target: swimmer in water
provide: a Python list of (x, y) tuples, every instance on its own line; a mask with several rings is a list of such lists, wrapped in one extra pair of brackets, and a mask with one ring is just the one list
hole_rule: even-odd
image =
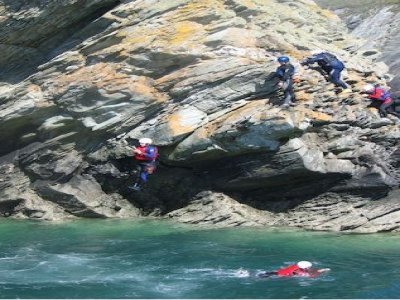
[(308, 261), (301, 261), (296, 264), (288, 266), (289, 267), (282, 268), (276, 271), (270, 272), (265, 272), (258, 274), (258, 277), (269, 277), (275, 275), (279, 277), (316, 277), (322, 274), (322, 273), (330, 271), (330, 269), (329, 268), (319, 269), (312, 268), (312, 263)]

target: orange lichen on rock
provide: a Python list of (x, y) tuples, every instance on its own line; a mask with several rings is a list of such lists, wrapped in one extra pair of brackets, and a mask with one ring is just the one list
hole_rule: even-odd
[(160, 92), (151, 84), (152, 80), (146, 77), (142, 76), (141, 76), (136, 79), (137, 80), (132, 80), (130, 86), (129, 84), (129, 88), (133, 93), (148, 97), (148, 98), (152, 98), (158, 101), (163, 102), (168, 100), (170, 98), (165, 94)]
[(201, 24), (193, 22), (187, 21), (183, 21), (185, 22), (180, 22), (171, 26), (170, 33), (168, 37), (168, 42), (173, 45), (180, 44), (181, 44), (188, 41), (192, 41), (195, 36), (196, 36), (198, 32), (204, 32), (203, 27)]
[(31, 84), (27, 87), (27, 91), (33, 93), (37, 93), (42, 91), (40, 86), (39, 86), (35, 84)]
[(314, 97), (313, 96), (312, 94), (308, 93), (307, 93), (303, 90), (295, 92), (295, 95), (296, 101), (304, 102), (308, 101), (312, 101)]
[(141, 27), (134, 31), (124, 30), (118, 33), (118, 36), (123, 38), (122, 42), (117, 46), (120, 48), (120, 54), (124, 56), (129, 56), (129, 53), (133, 52), (137, 49), (142, 48), (167, 48), (173, 46), (180, 46), (185, 44), (194, 45), (199, 44), (199, 40), (205, 32), (204, 26), (198, 23), (190, 21), (184, 21), (178, 22), (175, 20), (171, 20), (171, 21), (156, 27)]
[(133, 31), (126, 30), (122, 30), (118, 32), (117, 37), (121, 37), (122, 39), (121, 43), (118, 46), (124, 50), (135, 49), (141, 47), (145, 47), (152, 43), (156, 38), (154, 34), (154, 28), (151, 28), (142, 27), (138, 28)]
[(53, 87), (56, 88), (58, 93), (64, 93), (68, 89), (70, 85), (75, 85), (96, 86), (99, 88), (107, 89), (107, 86), (110, 86), (110, 82), (112, 83), (111, 86), (115, 87), (118, 83), (122, 81), (126, 81), (129, 77), (128, 75), (116, 72), (116, 71), (112, 64), (98, 63), (98, 64), (87, 66), (80, 68), (73, 72), (56, 78), (53, 82)]
[(310, 118), (317, 121), (330, 121), (332, 120), (332, 116), (329, 115), (321, 112), (314, 111), (308, 110), (306, 113), (306, 117)]
[(256, 4), (251, 0), (241, 0), (240, 3), (240, 4), (249, 8), (256, 8)]
[(178, 11), (179, 13), (196, 12), (196, 14), (197, 14), (199, 10), (209, 9), (212, 8), (213, 10), (217, 10), (224, 9), (224, 7), (222, 3), (222, 1), (212, 0), (191, 0), (193, 1), (189, 1), (189, 3), (183, 7)]
[(165, 101), (169, 98), (165, 94), (161, 93), (155, 88), (153, 86), (151, 80), (144, 76), (138, 77), (136, 76), (132, 77), (123, 73), (119, 73), (117, 70), (118, 65), (114, 64), (99, 63), (97, 64), (81, 68), (74, 72), (58, 78), (54, 83), (55, 92), (60, 94), (65, 92), (69, 89), (70, 85), (79, 85), (87, 87), (94, 87), (105, 90), (106, 92), (113, 93), (123, 90), (129, 91), (133, 94), (140, 94), (158, 101)]

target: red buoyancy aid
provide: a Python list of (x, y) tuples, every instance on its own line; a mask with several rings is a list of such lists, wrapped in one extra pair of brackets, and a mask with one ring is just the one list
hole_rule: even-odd
[(153, 146), (140, 146), (135, 148), (138, 150), (140, 150), (141, 153), (135, 153), (135, 154), (134, 158), (137, 160), (142, 161), (152, 162), (156, 160), (158, 156), (158, 151), (157, 147)]
[(278, 276), (287, 277), (297, 276), (308, 277), (315, 277), (321, 274), (318, 270), (314, 269), (302, 269), (296, 264), (297, 265), (292, 265), (288, 267), (281, 269), (277, 271), (276, 272)]
[(278, 270), (277, 273), (278, 276), (287, 277), (297, 276), (304, 277), (315, 277), (321, 274), (320, 273), (318, 270), (314, 269), (303, 269), (299, 268), (297, 264), (293, 265), (291, 265), (285, 268)]
[(374, 100), (378, 100), (386, 102), (386, 101), (390, 101), (392, 100), (389, 92), (388, 92), (384, 89), (380, 87), (376, 87), (372, 93), (368, 95), (369, 98)]
[(283, 276), (288, 277), (293, 276), (297, 273), (296, 272), (300, 270), (296, 263), (295, 265), (291, 265), (285, 268), (281, 269), (278, 270), (277, 273), (278, 276)]

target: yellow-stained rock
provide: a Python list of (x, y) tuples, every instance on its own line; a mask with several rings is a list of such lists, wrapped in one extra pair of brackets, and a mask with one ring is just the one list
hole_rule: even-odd
[(306, 92), (307, 91), (302, 90), (300, 91), (295, 91), (296, 101), (303, 102), (312, 101), (314, 99), (314, 95)]
[(142, 76), (129, 76), (123, 73), (118, 72), (119, 65), (100, 63), (82, 68), (81, 68), (69, 74), (57, 78), (53, 84), (56, 93), (60, 94), (64, 93), (69, 89), (71, 84), (86, 86), (93, 86), (99, 89), (103, 89), (110, 93), (117, 92), (125, 90), (130, 92), (133, 94), (139, 94), (161, 102), (167, 101), (168, 97), (166, 94), (160, 92), (152, 86), (152, 82), (149, 78)]

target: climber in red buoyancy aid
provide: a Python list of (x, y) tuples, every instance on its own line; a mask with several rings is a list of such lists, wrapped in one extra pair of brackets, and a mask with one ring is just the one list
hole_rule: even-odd
[(382, 87), (378, 85), (377, 85), (368, 84), (363, 87), (363, 92), (368, 94), (368, 98), (374, 100), (376, 100), (380, 102), (379, 111), (381, 117), (387, 117), (388, 113), (396, 116), (400, 119), (400, 114), (395, 111), (394, 106), (394, 101), (391, 95), (387, 90)]
[(158, 151), (157, 147), (151, 145), (153, 141), (149, 138), (141, 138), (139, 141), (140, 147), (134, 147), (133, 151), (134, 155), (134, 159), (138, 162), (138, 170), (134, 185), (128, 187), (130, 188), (139, 191), (143, 185), (146, 181), (147, 183), (148, 175), (153, 173), (156, 168), (156, 160), (158, 157)]
[(327, 268), (323, 269), (316, 269), (312, 268), (312, 263), (307, 261), (301, 261), (296, 264), (283, 268), (273, 272), (265, 272), (257, 275), (260, 277), (269, 277), (273, 275), (276, 275), (280, 277), (295, 277), (293, 276), (302, 277), (316, 277), (325, 272), (329, 271), (331, 270)]

